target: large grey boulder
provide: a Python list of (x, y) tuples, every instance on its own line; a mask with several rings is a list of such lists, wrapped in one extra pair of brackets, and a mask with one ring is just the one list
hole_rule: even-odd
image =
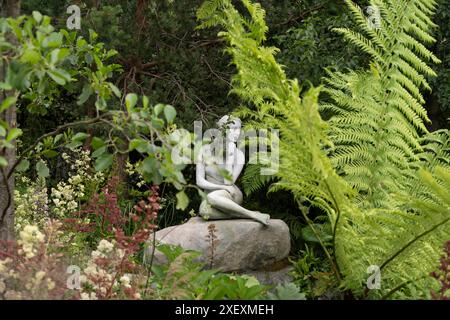
[[(260, 269), (286, 258), (290, 250), (290, 235), (288, 226), (281, 220), (274, 219), (270, 221), (269, 226), (265, 226), (252, 220), (242, 219), (206, 221), (198, 216), (183, 224), (163, 229), (156, 233), (156, 243), (179, 245), (185, 249), (198, 251), (202, 253), (199, 260), (207, 264), (211, 262), (211, 241), (208, 235), (210, 225), (215, 225), (215, 241), (213, 257), (213, 268), (223, 271), (255, 270)], [(165, 256), (156, 249), (152, 263), (159, 265), (167, 263)], [(149, 260), (153, 247), (150, 242), (145, 255)]]

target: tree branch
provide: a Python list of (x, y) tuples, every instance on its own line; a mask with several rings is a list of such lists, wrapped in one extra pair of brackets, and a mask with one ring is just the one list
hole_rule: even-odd
[(311, 14), (314, 12), (319, 10), (325, 7), (330, 1), (328, 0), (321, 3), (315, 5), (295, 16), (291, 16), (289, 19), (278, 24), (275, 26), (283, 26), (299, 20), (301, 21), (306, 18)]
[(90, 125), (101, 122), (105, 116), (98, 116), (92, 119), (79, 121), (65, 124), (58, 127), (53, 131), (45, 134), (38, 138), (32, 145), (22, 152), (20, 156), (11, 168), (7, 175), (8, 180), (13, 173), (15, 169), (30, 151), (31, 151), (43, 140), (48, 137), (56, 135), (64, 131), (69, 128), (85, 125)]

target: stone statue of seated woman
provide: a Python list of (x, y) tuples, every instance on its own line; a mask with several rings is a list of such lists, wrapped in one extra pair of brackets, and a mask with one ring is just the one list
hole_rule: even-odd
[[(238, 218), (247, 219), (252, 219), (265, 225), (269, 224), (270, 216), (259, 212), (248, 210), (241, 206), (243, 199), (242, 193), (235, 183), (239, 176), (243, 168), (245, 161), (245, 157), (242, 151), (237, 147), (237, 143), (241, 130), (241, 122), (238, 118), (226, 115), (219, 120), (217, 124), (221, 130), (228, 131), (220, 137), (216, 137), (211, 144), (203, 146), (199, 156), (196, 168), (196, 184), (206, 192), (207, 198), (201, 203), (199, 211), (200, 215), (205, 219), (219, 220), (220, 219), (234, 219)], [(224, 136), (225, 143), (221, 142)]]

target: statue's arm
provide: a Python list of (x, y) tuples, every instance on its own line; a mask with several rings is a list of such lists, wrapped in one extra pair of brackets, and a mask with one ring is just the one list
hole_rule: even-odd
[(233, 184), (234, 184), (240, 175), (244, 166), (245, 162), (245, 156), (243, 152), (241, 150), (237, 149), (236, 150), (236, 151), (233, 168), (232, 176), (233, 180)]
[(205, 167), (203, 163), (198, 163), (196, 166), (196, 185), (205, 190), (222, 190), (227, 189), (227, 186), (214, 183), (211, 182), (206, 180), (205, 175), (206, 175), (205, 171)]

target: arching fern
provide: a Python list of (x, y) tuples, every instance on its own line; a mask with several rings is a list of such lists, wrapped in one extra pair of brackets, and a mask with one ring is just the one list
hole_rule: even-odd
[[(437, 263), (441, 252), (440, 248), (445, 240), (450, 238), (450, 171), (441, 167), (436, 167), (434, 176), (429, 172), (424, 170), (420, 171), (418, 183), (426, 190), (429, 197), (422, 199), (407, 196), (398, 196), (409, 210), (401, 210), (371, 209), (363, 213), (357, 210), (348, 213), (341, 219), (336, 251), (338, 263), (344, 276), (343, 285), (359, 295), (374, 298), (427, 298), (434, 282), (429, 275)], [(368, 277), (367, 268), (372, 265), (379, 266), (381, 278), (381, 287), (376, 290), (367, 290), (366, 283)]]
[[(233, 90), (249, 105), (241, 107), (237, 113), (252, 127), (278, 128), (280, 132), (280, 166), (271, 190), (288, 190), (293, 194), (306, 220), (310, 223), (307, 206), (322, 208), (331, 222), (333, 253), (325, 248), (340, 284), (360, 297), (382, 298), (403, 297), (424, 297), (429, 290), (430, 280), (428, 276), (438, 259), (442, 243), (449, 238), (450, 202), (450, 173), (435, 156), (447, 159), (448, 142), (439, 134), (425, 138), (428, 145), (420, 140), (420, 130), (425, 132), (423, 124), (427, 114), (416, 106), (410, 107), (411, 98), (418, 99), (411, 88), (404, 84), (405, 80), (381, 62), (385, 55), (398, 65), (396, 70), (414, 72), (401, 62), (414, 59), (409, 55), (408, 59), (389, 51), (400, 47), (389, 47), (376, 37), (369, 45), (384, 46), (385, 50), (375, 59), (370, 71), (330, 74), (330, 85), (326, 90), (334, 99), (334, 103), (323, 107), (335, 111), (335, 117), (327, 123), (320, 117), (318, 105), (319, 88), (312, 88), (300, 97), (300, 89), (296, 80), (289, 80), (275, 58), (276, 48), (264, 47), (262, 43), (267, 28), (264, 22), (264, 13), (259, 5), (246, 0), (241, 0), (250, 15), (250, 20), (241, 15), (232, 5), (230, 0), (208, 0), (198, 13), (205, 26), (221, 26), (226, 30), (219, 33), (228, 43), (227, 50), (239, 72), (233, 77)], [(431, 40), (423, 33), (391, 13), (406, 11), (412, 16), (423, 16), (406, 10), (403, 6), (409, 4), (416, 7), (432, 9), (431, 1), (412, 1), (392, 0), (383, 2), (383, 14), (391, 16), (393, 25), (385, 22), (384, 27), (394, 29), (401, 25), (415, 32), (419, 39)], [(402, 194), (388, 198), (399, 184), (405, 192), (407, 177), (414, 177), (423, 187), (425, 198), (417, 198)], [(367, 269), (371, 264), (381, 267), (381, 290), (366, 290)], [(335, 147), (331, 159), (327, 157), (327, 150), (334, 148), (326, 133), (330, 131)], [(353, 192), (346, 180), (353, 184), (359, 192), (359, 201), (354, 201)], [(419, 52), (428, 53), (408, 38), (409, 45)], [(343, 172), (344, 177), (338, 175), (331, 161)], [(374, 172), (378, 175), (378, 183), (371, 182)], [(353, 119), (348, 124), (342, 115), (346, 114)], [(256, 173), (257, 167), (250, 167), (249, 175)], [(366, 30), (369, 36), (374, 33), (386, 31)], [(378, 150), (370, 139), (375, 136)], [(428, 68), (419, 63), (421, 72)], [(393, 12), (385, 12), (389, 6)], [(386, 72), (393, 77), (385, 78)], [(257, 181), (248, 176), (248, 181)], [(382, 1), (372, 1), (378, 5)]]
[(359, 71), (351, 71), (347, 73), (331, 72), (325, 80), (327, 85), (324, 90), (331, 99), (331, 103), (324, 103), (321, 108), (330, 112), (333, 116), (330, 120), (330, 137), (336, 146), (331, 154), (334, 165), (350, 184), (359, 190), (362, 207), (389, 207), (389, 194), (401, 187), (404, 182), (403, 171), (408, 169), (411, 162), (417, 161), (417, 153), (421, 152), (420, 138), (422, 133), (428, 133), (424, 122), (430, 122), (423, 106), (424, 100), (420, 89), (431, 89), (424, 77), (436, 75), (426, 62), (440, 62), (424, 45), (435, 42), (429, 31), (436, 26), (430, 19), (435, 9), (436, 0), (371, 0), (370, 5), (379, 8), (381, 15), (379, 28), (375, 28), (369, 24), (363, 10), (352, 1), (345, 0), (360, 30), (334, 29), (373, 58), (369, 70)]

